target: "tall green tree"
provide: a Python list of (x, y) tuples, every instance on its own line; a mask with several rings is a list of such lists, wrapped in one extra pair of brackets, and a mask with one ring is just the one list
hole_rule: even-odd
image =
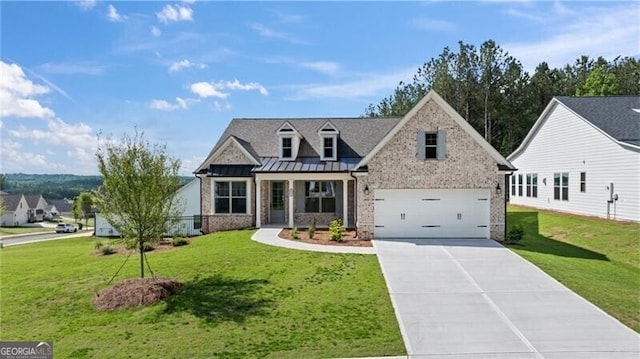
[(606, 96), (618, 94), (618, 84), (615, 73), (610, 72), (603, 66), (599, 66), (591, 71), (584, 84), (576, 89), (576, 96)]
[(125, 239), (139, 249), (140, 259), (140, 277), (144, 278), (144, 248), (147, 243), (153, 243), (160, 239), (176, 221), (180, 212), (180, 205), (177, 201), (175, 194), (181, 183), (178, 174), (181, 162), (167, 155), (165, 146), (153, 145), (144, 139), (144, 134), (136, 131), (134, 136), (124, 135), (120, 142), (106, 141), (100, 145), (96, 154), (99, 171), (103, 177), (103, 185), (95, 193), (98, 210), (105, 218)]
[(95, 202), (94, 197), (91, 193), (87, 192), (81, 192), (74, 200), (73, 210), (74, 212), (74, 216), (76, 215), (76, 211), (79, 213), (77, 218), (81, 218), (85, 219), (85, 225), (88, 225), (88, 219), (93, 216), (93, 209)]

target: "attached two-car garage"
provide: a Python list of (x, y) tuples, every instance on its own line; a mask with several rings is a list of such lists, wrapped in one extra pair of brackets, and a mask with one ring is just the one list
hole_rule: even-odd
[(490, 238), (490, 189), (377, 189), (375, 193), (375, 214), (374, 218), (375, 230), (374, 237), (379, 238)]

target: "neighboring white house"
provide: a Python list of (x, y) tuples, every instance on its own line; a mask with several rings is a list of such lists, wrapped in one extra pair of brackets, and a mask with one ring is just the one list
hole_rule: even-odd
[(4, 226), (9, 227), (25, 225), (28, 221), (29, 206), (23, 194), (1, 194), (0, 199), (2, 201), (3, 211), (0, 220), (0, 226)]
[(552, 99), (518, 149), (508, 157), (518, 171), (512, 176), (510, 186), (510, 202), (514, 204), (610, 219), (640, 221), (640, 96), (610, 96), (606, 97), (556, 97)]
[[(194, 179), (179, 189), (176, 193), (176, 202), (182, 206), (182, 211), (180, 220), (177, 224), (173, 226), (168, 235), (181, 234), (188, 236), (192, 236), (201, 234), (200, 230), (201, 226), (200, 211), (200, 185), (198, 179)], [(96, 213), (95, 222), (95, 235), (99, 237), (116, 237), (121, 235), (112, 227), (100, 213)]]

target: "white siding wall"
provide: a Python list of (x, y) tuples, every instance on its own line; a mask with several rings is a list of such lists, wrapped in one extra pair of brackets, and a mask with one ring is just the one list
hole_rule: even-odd
[[(610, 215), (620, 220), (640, 221), (640, 153), (620, 146), (601, 132), (572, 113), (561, 105), (556, 105), (528, 146), (519, 156), (510, 159), (518, 170), (514, 175), (523, 174), (523, 197), (518, 196), (511, 194), (511, 203), (535, 207), (607, 218), (608, 185), (614, 182), (614, 191), (620, 199), (611, 206)], [(555, 172), (569, 172), (569, 201), (554, 200), (554, 176)], [(526, 177), (526, 173), (538, 173), (538, 198), (526, 198)], [(586, 172), (586, 192), (580, 193), (580, 172)]]
[(119, 232), (112, 227), (100, 213), (96, 213), (95, 218), (95, 232), (97, 237), (118, 237), (120, 236)]

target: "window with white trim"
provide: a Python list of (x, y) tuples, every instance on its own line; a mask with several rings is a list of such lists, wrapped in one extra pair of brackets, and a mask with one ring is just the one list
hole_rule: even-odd
[(585, 193), (586, 191), (586, 172), (580, 172), (580, 192)]
[(293, 137), (281, 137), (281, 144), (280, 148), (281, 148), (280, 158), (284, 160), (289, 160), (293, 158)]
[(512, 196), (516, 196), (516, 177), (517, 176), (513, 175), (511, 177), (511, 194)]
[(531, 197), (536, 198), (537, 198), (537, 188), (538, 190), (537, 181), (537, 173), (533, 173), (532, 176), (532, 193)]
[(336, 144), (337, 136), (322, 136), (322, 156), (321, 160), (337, 160), (337, 148)]
[(336, 207), (335, 182), (331, 181), (307, 181), (305, 184), (305, 213), (335, 213)]
[(247, 183), (244, 181), (214, 181), (214, 190), (215, 202), (214, 213), (218, 214), (221, 213), (226, 213), (247, 214)]
[(569, 201), (568, 191), (569, 193), (569, 172), (563, 172), (561, 173), (554, 173), (554, 200), (558, 200)]
[(523, 195), (523, 176), (522, 174), (518, 174), (518, 196), (522, 197)]
[(428, 159), (436, 159), (437, 157), (437, 133), (431, 133), (427, 132), (426, 134), (425, 132), (425, 158)]
[(526, 173), (526, 197), (531, 197), (532, 183), (532, 174), (528, 173), (527, 175)]

